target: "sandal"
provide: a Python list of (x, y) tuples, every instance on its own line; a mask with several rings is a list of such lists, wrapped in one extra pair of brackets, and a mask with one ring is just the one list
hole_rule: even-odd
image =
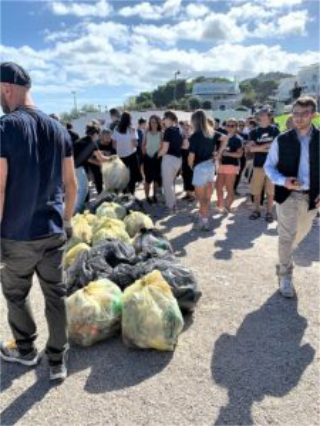
[(268, 223), (272, 223), (274, 220), (273, 214), (271, 213), (267, 213), (265, 217), (266, 222)]
[(250, 220), (255, 220), (261, 217), (261, 213), (258, 211), (254, 211), (249, 217)]

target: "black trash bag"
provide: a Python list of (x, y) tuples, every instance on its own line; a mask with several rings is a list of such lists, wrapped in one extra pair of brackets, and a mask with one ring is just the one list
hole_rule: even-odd
[(113, 269), (112, 273), (109, 278), (110, 280), (116, 284), (123, 290), (127, 287), (133, 284), (138, 278), (137, 272), (136, 265), (124, 264), (119, 264), (118, 266)]
[(89, 256), (89, 251), (82, 251), (77, 257), (76, 259), (68, 269), (65, 273), (65, 280), (67, 287), (67, 292), (68, 296), (73, 293), (77, 290), (84, 287), (91, 281), (92, 281), (93, 273), (87, 269), (87, 263)]
[(134, 264), (138, 262), (136, 255), (134, 247), (130, 244), (124, 242), (120, 240), (112, 239), (107, 239), (102, 242), (96, 246), (91, 249), (89, 253), (89, 263), (93, 258), (102, 259), (106, 263), (112, 268), (114, 268), (122, 263), (129, 264)]
[(143, 277), (154, 270), (159, 270), (172, 289), (172, 291), (178, 302), (180, 309), (185, 312), (192, 312), (194, 309), (202, 294), (200, 290), (196, 279), (192, 271), (178, 263), (175, 263), (167, 260), (154, 258), (137, 265), (135, 270), (139, 278)]
[(114, 202), (119, 204), (125, 208), (128, 214), (132, 211), (139, 211), (145, 213), (145, 210), (142, 201), (136, 198), (131, 194), (120, 194), (115, 196)]
[(162, 258), (169, 254), (173, 254), (173, 249), (169, 241), (162, 233), (162, 232), (155, 228), (148, 229), (143, 227), (133, 243), (137, 253), (138, 254), (142, 252), (150, 254), (150, 257), (158, 257)]
[(97, 198), (91, 203), (90, 208), (90, 212), (94, 214), (95, 214), (99, 206), (105, 202), (114, 202), (115, 197), (116, 199), (117, 194), (103, 191), (101, 194), (99, 194)]

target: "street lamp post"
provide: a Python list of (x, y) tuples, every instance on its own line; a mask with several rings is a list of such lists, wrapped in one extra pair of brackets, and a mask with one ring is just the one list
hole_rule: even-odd
[(74, 100), (74, 108), (76, 113), (78, 112), (77, 105), (77, 95), (76, 91), (72, 91), (71, 93), (72, 93)]
[(177, 109), (176, 106), (176, 97), (177, 81), (177, 76), (181, 74), (181, 72), (180, 71), (176, 71), (174, 75), (175, 79), (174, 92), (174, 105), (175, 109)]

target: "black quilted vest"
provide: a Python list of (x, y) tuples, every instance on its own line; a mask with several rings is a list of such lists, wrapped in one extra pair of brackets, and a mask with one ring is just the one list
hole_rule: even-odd
[[(278, 136), (279, 156), (279, 160), (277, 168), (282, 175), (286, 177), (297, 177), (300, 161), (300, 142), (295, 130), (290, 130)], [(309, 210), (316, 208), (315, 200), (320, 194), (319, 158), (320, 154), (319, 149), (319, 140), (320, 134), (319, 130), (314, 127), (312, 127), (311, 137), (309, 147), (310, 177), (309, 206)], [(290, 196), (291, 191), (284, 187), (275, 185), (275, 194), (274, 198), (277, 203), (281, 204)]]

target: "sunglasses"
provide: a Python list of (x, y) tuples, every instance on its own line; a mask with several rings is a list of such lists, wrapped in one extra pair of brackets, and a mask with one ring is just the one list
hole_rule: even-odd
[(236, 128), (237, 126), (233, 124), (227, 124), (226, 127), (229, 128)]

